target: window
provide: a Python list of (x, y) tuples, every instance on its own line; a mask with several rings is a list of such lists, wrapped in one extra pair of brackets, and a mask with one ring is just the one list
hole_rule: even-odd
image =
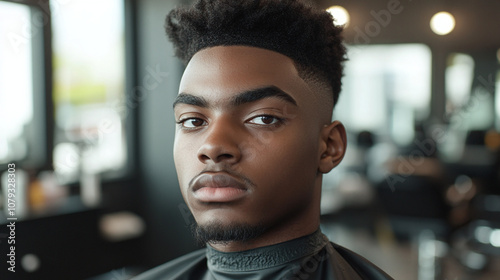
[(75, 0), (71, 1), (51, 1), (53, 40), (54, 81), (53, 101), (54, 99), (55, 129), (54, 168), (61, 178), (69, 182), (78, 180), (81, 172), (96, 174), (121, 174), (124, 170), (127, 157), (127, 150), (124, 124), (127, 113), (120, 104), (125, 97), (125, 56), (124, 9), (122, 0)]
[(454, 53), (448, 56), (448, 63), (445, 74), (445, 80), (447, 104), (447, 113), (449, 113), (465, 104), (468, 100), (470, 96), (474, 73), (474, 61), (472, 57), (466, 54), (458, 53)]
[(0, 1), (0, 125), (0, 164), (14, 162), (21, 163), (23, 167), (39, 168), (48, 164), (46, 141), (46, 95), (44, 63), (43, 58), (44, 48), (43, 15), (40, 9), (23, 4)]
[(122, 176), (127, 170), (128, 151), (125, 122), (129, 108), (125, 105), (125, 13), (123, 0), (78, 0), (66, 1), (62, 0), (42, 1), (19, 0), (15, 1), (0, 1), (0, 170), (8, 163), (16, 162), (20, 168), (36, 171), (54, 168), (62, 184), (79, 181), (81, 173), (102, 174), (106, 179)]
[[(474, 59), (469, 55), (461, 53), (454, 53), (448, 56), (448, 63), (446, 71), (446, 95), (447, 99), (446, 108), (447, 115), (451, 122), (450, 126), (455, 130), (465, 131), (476, 130), (486, 130), (492, 127), (494, 122), (494, 102), (492, 94), (488, 93), (490, 85), (481, 83), (481, 81), (486, 81), (490, 77), (474, 77), (474, 68), (475, 66)], [(473, 87), (473, 80), (476, 78), (480, 81), (479, 85)]]
[(404, 145), (408, 144), (414, 139), (414, 125), (416, 121), (422, 121), (428, 116), (431, 91), (431, 52), (427, 46), (418, 44), (405, 44), (403, 45), (388, 45), (352, 46), (348, 47), (348, 63), (346, 63), (343, 91), (340, 96), (339, 102), (334, 112), (336, 117), (346, 124), (349, 129), (355, 132), (366, 130), (379, 134), (390, 135), (397, 144)]

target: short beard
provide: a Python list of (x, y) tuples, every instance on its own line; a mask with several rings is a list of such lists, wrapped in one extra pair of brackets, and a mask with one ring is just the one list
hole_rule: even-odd
[(262, 225), (237, 224), (225, 225), (220, 222), (216, 221), (205, 225), (199, 225), (195, 222), (192, 226), (192, 231), (195, 238), (200, 244), (204, 244), (208, 243), (215, 244), (227, 244), (234, 241), (246, 241), (257, 238), (265, 232), (266, 228)]

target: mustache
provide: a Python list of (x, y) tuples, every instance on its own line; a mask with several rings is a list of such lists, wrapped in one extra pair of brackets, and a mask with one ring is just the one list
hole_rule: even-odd
[(249, 178), (244, 175), (232, 170), (227, 168), (219, 169), (214, 169), (206, 168), (192, 178), (189, 182), (188, 186), (191, 188), (198, 177), (199, 177), (204, 174), (209, 173), (225, 173), (239, 180), (245, 184), (245, 186), (252, 188), (255, 188), (256, 185)]

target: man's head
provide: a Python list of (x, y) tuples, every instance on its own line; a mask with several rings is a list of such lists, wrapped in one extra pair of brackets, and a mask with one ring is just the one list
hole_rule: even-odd
[(167, 18), (167, 33), (175, 44), (178, 56), (187, 63), (174, 106), (175, 116), (178, 123), (174, 147), (174, 158), (182, 193), (197, 222), (199, 234), (203, 240), (227, 242), (255, 239), (257, 245), (279, 241), (278, 233), (282, 238), (302, 236), (317, 228), (319, 221), (319, 204), (321, 192), (321, 174), (328, 172), (340, 162), (345, 152), (345, 131), (340, 123), (331, 121), (332, 109), (338, 98), (345, 52), (340, 35), (341, 29), (334, 26), (330, 15), (307, 7), (297, 1), (198, 1), (192, 8), (174, 10)]
[(329, 13), (312, 8), (296, 0), (202, 0), (196, 2), (193, 7), (173, 10), (167, 17), (166, 26), (167, 34), (176, 47), (176, 55), (187, 64), (194, 54), (203, 49), (211, 46), (228, 45), (241, 45), (258, 47), (276, 51), (292, 58), (302, 78), (314, 82), (322, 82), (323, 86), (330, 89), (331, 102), (336, 103), (341, 89), (341, 79), (343, 72), (343, 62), (345, 58), (345, 49), (342, 43), (341, 28), (333, 25), (333, 19)]

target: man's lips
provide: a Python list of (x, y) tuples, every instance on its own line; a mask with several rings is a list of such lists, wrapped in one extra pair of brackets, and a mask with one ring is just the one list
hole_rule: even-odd
[(198, 176), (193, 182), (191, 187), (194, 198), (202, 202), (231, 202), (240, 199), (249, 194), (248, 189), (244, 182), (226, 173), (222, 172), (223, 173), (204, 173)]

